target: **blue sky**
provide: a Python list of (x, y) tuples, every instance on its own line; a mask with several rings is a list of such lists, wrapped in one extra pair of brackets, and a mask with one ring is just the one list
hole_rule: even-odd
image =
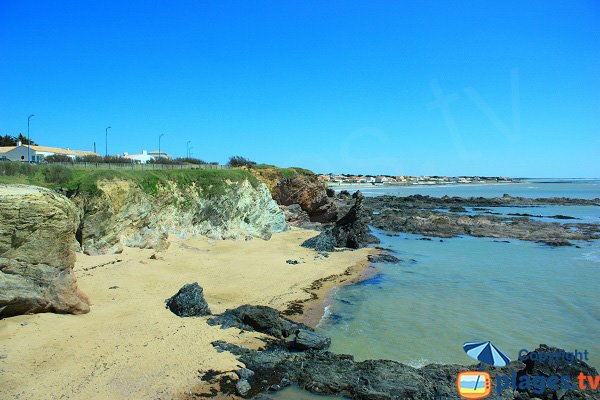
[(216, 1), (212, 2), (150, 1), (77, 1), (41, 2), (0, 0), (0, 134), (26, 133), (28, 114), (33, 113), (31, 137), (45, 145), (91, 150), (94, 140), (104, 152), (104, 128), (110, 124), (109, 154), (157, 149), (158, 135), (165, 132), (162, 149), (176, 156), (185, 156), (187, 141), (191, 139), (195, 158), (224, 162), (231, 155), (244, 155), (259, 162), (310, 168), (319, 172), (580, 177), (600, 177), (600, 3), (593, 1), (287, 1)]

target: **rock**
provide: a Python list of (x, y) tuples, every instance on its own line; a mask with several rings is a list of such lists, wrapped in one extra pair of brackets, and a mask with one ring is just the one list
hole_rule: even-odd
[(298, 173), (288, 178), (282, 178), (272, 191), (273, 197), (278, 204), (288, 206), (294, 204), (298, 204), (309, 216), (311, 222), (334, 222), (337, 218), (337, 214), (336, 205), (328, 195), (325, 186), (319, 180), (317, 176), (312, 174), (302, 174)]
[(549, 246), (556, 247), (568, 246), (572, 246), (573, 244), (567, 240), (561, 239), (548, 239), (546, 240), (541, 240), (540, 242), (545, 244)]
[[(321, 350), (311, 350), (298, 353), (283, 347), (272, 346), (263, 351), (247, 349), (220, 341), (212, 343), (220, 351), (229, 351), (248, 367), (253, 369), (256, 373), (253, 377), (253, 392), (278, 389), (283, 379), (313, 393), (342, 395), (356, 399), (370, 399), (455, 400), (459, 399), (456, 389), (456, 378), (459, 371), (480, 370), (490, 373), (493, 382), (497, 376), (534, 376), (565, 375), (571, 377), (572, 382), (577, 382), (577, 375), (582, 371), (585, 375), (598, 376), (598, 371), (583, 362), (550, 364), (537, 362), (524, 364), (519, 361), (512, 362), (508, 366), (500, 368), (485, 366), (481, 364), (469, 366), (430, 364), (420, 368), (414, 368), (404, 364), (388, 360), (376, 360), (356, 361), (352, 356), (335, 354)], [(506, 400), (561, 399), (576, 399), (591, 400), (597, 397), (594, 391), (582, 391), (576, 388), (565, 392), (547, 390), (541, 395), (526, 390), (514, 391), (509, 387), (500, 394), (494, 393), (494, 398)], [(221, 382), (221, 391), (228, 393), (228, 387)], [(561, 350), (541, 346), (543, 351)]]
[(206, 316), (211, 314), (209, 307), (204, 298), (202, 287), (196, 282), (184, 285), (173, 297), (165, 300), (166, 308), (168, 308), (175, 314), (181, 317), (191, 317)]
[(159, 184), (156, 189), (156, 193), (145, 192), (136, 182), (125, 180), (102, 180), (97, 182), (98, 192), (94, 194), (78, 194), (74, 199), (82, 211), (83, 219), (78, 231), (79, 240), (84, 253), (92, 255), (122, 252), (123, 246), (155, 249), (159, 251), (168, 248), (168, 234), (175, 234), (182, 237), (205, 235), (215, 239), (245, 239), (255, 237), (269, 240), (273, 232), (280, 232), (287, 229), (284, 213), (273, 199), (265, 184), (254, 186), (247, 181), (239, 182), (224, 182), (222, 192), (210, 195), (194, 185), (185, 185), (170, 181)]
[(308, 214), (302, 209), (300, 205), (296, 204), (292, 204), (287, 206), (281, 205), (280, 207), (285, 215), (286, 222), (290, 225), (300, 227), (308, 226), (310, 223), (310, 218)]
[(271, 307), (263, 306), (244, 305), (233, 309), (228, 309), (222, 314), (208, 320), (208, 325), (221, 325), (222, 329), (233, 327), (248, 331), (255, 331), (267, 334), (279, 339), (283, 339), (294, 333), (299, 329), (303, 329), (312, 330), (303, 324), (294, 322), (280, 316), (279, 312)]
[(287, 261), (286, 259), (286, 263), (291, 265), (295, 265), (299, 264), (299, 261), (295, 260), (288, 259)]
[(336, 250), (336, 242), (330, 231), (323, 231), (319, 235), (312, 238), (308, 239), (301, 244), (302, 247), (311, 248), (317, 251), (324, 252), (332, 252)]
[(251, 370), (247, 368), (242, 368), (238, 370), (237, 369), (236, 373), (240, 379), (244, 379), (247, 380), (251, 378), (255, 373)]
[(327, 337), (321, 335), (313, 331), (305, 329), (299, 329), (293, 334), (286, 338), (286, 341), (289, 349), (301, 351), (312, 349), (319, 350), (323, 350), (328, 348), (331, 343), (331, 339)]
[(467, 211), (464, 207), (460, 206), (453, 206), (449, 208), (448, 211), (453, 212), (465, 212)]
[(79, 291), (73, 270), (77, 244), (75, 236), (79, 222), (79, 213), (74, 204), (67, 198), (50, 190), (32, 186), (20, 185), (0, 185), (0, 318), (23, 314), (52, 311), (62, 313), (80, 314), (89, 312), (89, 299)]
[(332, 198), (336, 197), (335, 196), (335, 190), (331, 188), (326, 188), (326, 193), (327, 197)]
[(237, 393), (241, 396), (246, 396), (251, 389), (251, 386), (248, 381), (244, 379), (241, 379), (237, 381), (236, 385), (236, 389)]
[(369, 254), (368, 259), (370, 262), (377, 263), (396, 263), (401, 261), (400, 259), (388, 253), (378, 253), (380, 254), (370, 255)]
[(378, 210), (377, 214), (370, 215), (371, 225), (388, 233), (401, 232), (437, 237), (449, 237), (468, 235), (476, 237), (511, 238), (543, 243), (553, 246), (569, 246), (571, 240), (591, 240), (600, 239), (598, 224), (574, 223), (561, 224), (554, 222), (544, 222), (518, 216), (514, 217), (486, 215), (466, 215), (435, 211), (437, 209), (455, 205), (474, 206), (479, 204), (491, 207), (505, 204), (524, 204), (528, 201), (537, 205), (546, 204), (591, 204), (595, 200), (575, 199), (557, 199), (493, 198), (461, 198), (457, 197), (437, 198), (416, 195), (407, 197), (393, 196), (383, 196), (364, 198), (364, 208), (371, 212)]
[(110, 289), (108, 290), (112, 290), (117, 289), (120, 287), (118, 286), (112, 286), (108, 288)]
[(355, 202), (346, 215), (336, 222), (331, 232), (336, 242), (336, 247), (343, 247), (355, 249), (365, 247), (371, 243), (378, 243), (379, 241), (370, 233), (368, 225), (370, 221), (369, 213), (364, 209), (363, 205), (364, 197), (358, 190), (353, 196)]

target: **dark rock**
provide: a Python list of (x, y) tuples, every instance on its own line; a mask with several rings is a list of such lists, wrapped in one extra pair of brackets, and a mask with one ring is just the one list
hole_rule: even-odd
[(312, 349), (319, 350), (323, 350), (328, 348), (331, 343), (331, 339), (327, 337), (321, 335), (311, 330), (303, 329), (299, 329), (293, 334), (287, 337), (286, 340), (289, 349), (294, 350), (302, 351)]
[[(575, 384), (580, 372), (592, 376), (598, 375), (597, 371), (584, 362), (569, 363), (565, 361), (549, 364), (545, 362), (525, 362), (516, 361), (503, 368), (489, 367), (481, 364), (468, 366), (432, 364), (417, 369), (398, 362), (386, 360), (369, 360), (358, 362), (352, 356), (334, 354), (327, 351), (309, 350), (301, 353), (291, 352), (285, 348), (275, 346), (263, 351), (250, 350), (220, 341), (212, 343), (219, 351), (228, 351), (238, 356), (239, 360), (256, 372), (252, 389), (248, 394), (253, 395), (269, 389), (278, 391), (284, 379), (314, 393), (343, 395), (355, 399), (387, 399), (436, 400), (459, 399), (456, 389), (456, 377), (459, 372), (471, 370), (480, 370), (490, 373), (493, 382), (499, 376), (548, 376), (552, 375), (569, 376)], [(494, 398), (506, 400), (531, 400), (536, 399), (555, 400), (581, 399), (590, 400), (597, 398), (594, 391), (581, 391), (577, 387), (568, 391), (547, 390), (542, 394), (524, 390), (514, 392), (510, 387), (498, 394), (494, 391)], [(562, 351), (541, 345), (537, 351)], [(221, 389), (225, 394), (229, 390), (227, 386), (222, 384)]]
[(248, 381), (244, 379), (241, 379), (237, 381), (236, 386), (236, 390), (239, 395), (243, 397), (246, 396), (251, 389), (251, 386)]
[(238, 370), (237, 369), (236, 373), (240, 379), (244, 379), (247, 380), (254, 376), (254, 371), (251, 370), (247, 368), (242, 368)]
[(549, 246), (555, 247), (572, 246), (573, 244), (567, 240), (559, 239), (550, 239), (546, 240), (541, 240), (540, 242), (545, 244)]
[(353, 194), (355, 202), (346, 215), (336, 222), (331, 232), (336, 242), (336, 247), (343, 247), (357, 249), (366, 246), (371, 243), (377, 243), (379, 242), (370, 232), (368, 225), (370, 221), (369, 213), (363, 206), (364, 196), (358, 191)]
[(153, 254), (148, 258), (154, 260), (158, 259), (157, 255), (155, 254)]
[(267, 334), (279, 339), (283, 339), (293, 334), (299, 329), (312, 329), (302, 324), (296, 323), (280, 316), (279, 312), (271, 307), (263, 306), (244, 305), (233, 309), (228, 309), (222, 314), (208, 320), (208, 325), (221, 325), (222, 329), (233, 327), (248, 331), (255, 331)]
[(335, 196), (335, 190), (331, 188), (327, 188), (326, 191), (326, 193), (327, 197), (332, 198), (336, 197)]
[(286, 260), (286, 263), (291, 265), (295, 265), (299, 264), (299, 261), (290, 259)]
[(300, 205), (296, 204), (292, 204), (287, 206), (282, 205), (279, 207), (283, 210), (286, 220), (286, 222), (290, 225), (299, 227), (303, 227), (307, 226), (310, 222), (310, 218), (308, 214), (302, 209)]
[(351, 198), (351, 194), (346, 190), (342, 190), (337, 194), (337, 198), (342, 199), (344, 199)]
[(336, 242), (332, 235), (330, 231), (322, 231), (319, 235), (309, 239), (305, 241), (301, 244), (302, 247), (311, 248), (318, 251), (332, 252), (335, 251)]
[(112, 286), (108, 288), (110, 289), (108, 290), (112, 290), (117, 289), (120, 287), (118, 286)]
[(550, 245), (569, 245), (571, 240), (592, 240), (599, 239), (600, 224), (572, 223), (561, 224), (554, 222), (544, 222), (519, 216), (465, 215), (442, 212), (433, 210), (450, 206), (472, 206), (480, 204), (488, 206), (502, 206), (506, 203), (519, 205), (528, 202), (538, 205), (545, 203), (552, 204), (592, 204), (596, 200), (574, 199), (546, 199), (504, 198), (466, 198), (452, 197), (438, 198), (417, 195), (408, 197), (390, 196), (382, 196), (365, 198), (364, 207), (367, 211), (380, 210), (380, 214), (370, 215), (371, 225), (388, 233), (401, 232), (445, 238), (466, 235), (477, 237), (510, 238), (546, 243)]
[(388, 253), (379, 253), (381, 254), (369, 255), (367, 259), (371, 262), (376, 263), (396, 263), (401, 261), (400, 259)]
[(580, 219), (574, 217), (563, 215), (554, 215), (547, 218), (560, 219), (564, 219), (562, 220), (569, 219)]
[(453, 206), (449, 208), (448, 211), (453, 212), (465, 212), (467, 211), (464, 207), (460, 206)]
[(211, 314), (209, 307), (203, 296), (203, 290), (197, 282), (185, 285), (172, 297), (166, 300), (166, 307), (170, 309), (175, 314), (181, 317), (206, 316)]

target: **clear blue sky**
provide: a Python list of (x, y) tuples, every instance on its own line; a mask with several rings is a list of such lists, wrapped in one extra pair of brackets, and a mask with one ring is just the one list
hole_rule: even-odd
[(159, 134), (164, 133), (163, 150), (177, 156), (185, 155), (187, 139), (192, 141), (194, 156), (210, 161), (225, 162), (230, 155), (244, 155), (259, 162), (306, 167), (321, 172), (582, 177), (600, 177), (600, 2), (594, 1), (236, 1), (190, 2), (170, 1), (52, 1), (45, 2), (0, 0), (0, 134), (27, 133), (27, 116), (34, 112), (30, 134), (40, 144), (91, 150), (94, 140), (104, 153), (104, 128), (110, 124), (109, 154), (157, 149)]

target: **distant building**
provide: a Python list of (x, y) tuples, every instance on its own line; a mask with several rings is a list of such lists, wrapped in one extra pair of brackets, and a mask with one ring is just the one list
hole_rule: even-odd
[(46, 157), (53, 155), (64, 155), (74, 159), (78, 157), (90, 155), (98, 155), (95, 153), (90, 151), (86, 151), (66, 149), (45, 146), (31, 145), (32, 146), (24, 145), (19, 141), (16, 146), (12, 146), (0, 147), (0, 157), (5, 157), (11, 161), (17, 161), (28, 162), (28, 147), (29, 149), (29, 158), (31, 162), (41, 162)]
[(164, 158), (171, 159), (172, 157), (168, 154), (164, 152), (155, 151), (149, 152), (147, 150), (143, 150), (141, 154), (132, 154), (124, 153), (124, 158), (130, 159), (140, 163), (146, 163), (151, 160), (159, 158), (159, 157)]

